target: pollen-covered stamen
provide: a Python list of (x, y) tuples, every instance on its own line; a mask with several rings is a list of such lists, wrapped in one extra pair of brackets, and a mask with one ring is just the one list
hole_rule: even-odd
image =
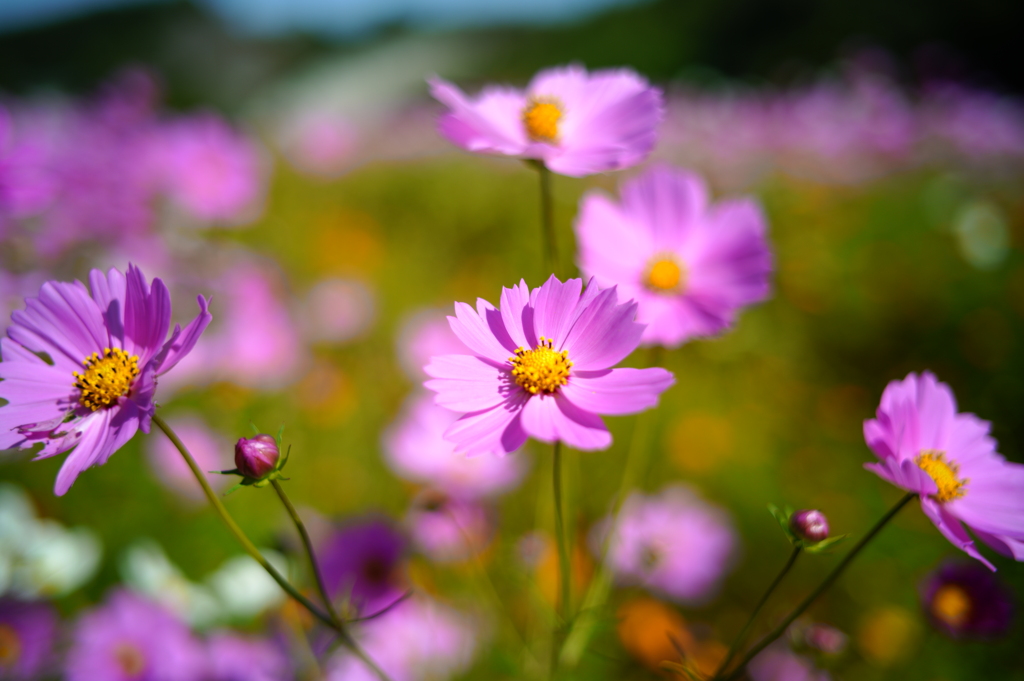
[(678, 293), (685, 284), (685, 270), (672, 256), (661, 256), (652, 261), (646, 273), (644, 283), (648, 289), (658, 293)]
[(931, 610), (934, 616), (945, 623), (953, 627), (961, 627), (968, 619), (971, 612), (971, 599), (962, 587), (955, 584), (946, 584), (939, 588), (932, 599)]
[(963, 488), (969, 480), (957, 478), (958, 468), (957, 464), (945, 461), (945, 453), (937, 450), (922, 450), (916, 459), (916, 464), (933, 479), (938, 489), (932, 498), (941, 503), (947, 502), (964, 496)]
[(559, 123), (564, 113), (557, 103), (550, 100), (532, 100), (522, 112), (522, 118), (527, 135), (531, 141), (554, 143), (559, 139)]
[(75, 379), (74, 387), (81, 391), (78, 401), (82, 405), (94, 411), (114, 405), (121, 396), (128, 394), (134, 380), (139, 374), (138, 361), (139, 357), (135, 354), (130, 356), (120, 348), (106, 348), (102, 356), (94, 352), (82, 362), (86, 369), (84, 373), (73, 372)]
[(511, 373), (515, 383), (532, 394), (544, 393), (549, 394), (553, 393), (561, 386), (567, 384), (573, 362), (568, 359), (568, 351), (553, 351), (553, 339), (540, 337), (537, 347), (529, 351), (520, 346), (509, 360), (513, 366)]

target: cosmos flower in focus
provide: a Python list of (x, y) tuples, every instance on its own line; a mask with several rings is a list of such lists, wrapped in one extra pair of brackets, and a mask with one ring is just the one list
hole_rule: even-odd
[(634, 321), (636, 302), (619, 303), (615, 287), (603, 290), (592, 283), (584, 290), (580, 278), (562, 282), (553, 276), (542, 286), (531, 291), (524, 282), (502, 291), (499, 310), (480, 298), (475, 310), (466, 303), (456, 303), (456, 317), (448, 317), (452, 328), (470, 353), (435, 356), (424, 370), (434, 378), (423, 385), (437, 393), (436, 403), (464, 415), (447, 430), (444, 437), (456, 445), (456, 450), (471, 455), (489, 453), (504, 455), (520, 447), (529, 435), (544, 442), (560, 441), (581, 450), (607, 449), (612, 438), (599, 414), (621, 415), (635, 413), (656, 406), (660, 394), (674, 383), (674, 376), (663, 368), (611, 368), (635, 350), (644, 327)]
[(601, 287), (617, 285), (622, 296), (638, 301), (637, 321), (647, 325), (642, 344), (675, 347), (692, 338), (717, 335), (733, 325), (741, 307), (765, 300), (769, 296), (772, 259), (766, 235), (768, 225), (758, 205), (749, 197), (709, 204), (706, 187), (697, 175), (667, 166), (657, 166), (621, 185), (621, 202), (616, 203), (598, 191), (584, 196), (575, 226), (579, 245), (578, 263), (584, 276), (592, 276)]
[(594, 554), (600, 556), (607, 541), (607, 559), (619, 583), (640, 585), (665, 595), (677, 603), (702, 604), (714, 595), (722, 578), (731, 565), (737, 546), (737, 538), (731, 522), (722, 510), (703, 501), (689, 488), (679, 485), (666, 487), (660, 494), (650, 496), (635, 492), (626, 499), (613, 526), (609, 518), (595, 527), (590, 539)]
[(451, 142), (469, 151), (506, 155), (541, 161), (553, 172), (576, 177), (630, 167), (642, 161), (655, 146), (657, 126), (664, 116), (663, 93), (630, 69), (604, 70), (589, 73), (578, 64), (539, 71), (524, 91), (502, 86), (488, 86), (477, 97), (468, 97), (453, 84), (437, 78), (430, 79), (431, 95), (450, 109), (439, 119), (439, 131)]
[(113, 268), (107, 274), (95, 269), (90, 274), (91, 295), (82, 283), (46, 282), (36, 298), (27, 298), (25, 310), (15, 310), (6, 338), (1, 339), (0, 396), (9, 402), (0, 409), (0, 450), (44, 445), (35, 458), (47, 458), (74, 448), (57, 475), (55, 494), (64, 495), (81, 472), (94, 465), (102, 465), (140, 429), (149, 433), (157, 377), (169, 371), (190, 351), (211, 319), (206, 298), (199, 296), (200, 313), (184, 330), (178, 325), (167, 338), (171, 316), (170, 294), (160, 278), (154, 279), (151, 286), (139, 269), (129, 264), (127, 276)]
[(69, 681), (95, 681), (99, 679), (127, 681), (199, 681), (205, 678), (205, 657), (203, 647), (184, 623), (158, 605), (127, 591), (114, 591), (105, 603), (81, 615), (71, 636), (71, 646), (65, 661), (65, 678)]
[(881, 461), (864, 466), (896, 486), (919, 495), (922, 510), (949, 541), (993, 570), (994, 566), (980, 554), (963, 525), (968, 525), (974, 535), (997, 551), (1020, 561), (1024, 560), (1024, 465), (1007, 462), (996, 450), (996, 442), (989, 436), (991, 424), (969, 413), (958, 413), (955, 398), (949, 387), (928, 371), (919, 376), (911, 372), (904, 380), (891, 382), (884, 391), (875, 418), (864, 422), (865, 441)]
[(1013, 621), (1014, 613), (1013, 594), (995, 574), (972, 561), (950, 560), (943, 563), (925, 578), (920, 587), (921, 601), (927, 616), (934, 626), (956, 639), (994, 639), (1008, 632)]
[(58, 614), (49, 603), (42, 601), (22, 601), (10, 598), (0, 598), (0, 678), (18, 680), (40, 678), (55, 670), (51, 668), (54, 654), (53, 650), (58, 634)]
[(444, 433), (458, 418), (458, 414), (437, 405), (426, 395), (417, 395), (407, 401), (399, 420), (385, 432), (382, 442), (388, 465), (400, 477), (435, 487), (446, 493), (467, 499), (477, 499), (501, 494), (517, 487), (522, 480), (526, 470), (524, 456), (520, 451), (505, 457), (470, 457), (456, 452), (454, 445), (443, 437)]
[(378, 518), (370, 518), (350, 524), (336, 531), (325, 540), (317, 551), (322, 576), (329, 595), (335, 601), (347, 598), (362, 615), (371, 615), (391, 605), (403, 596), (406, 587), (403, 567), (407, 546), (406, 539), (388, 521)]

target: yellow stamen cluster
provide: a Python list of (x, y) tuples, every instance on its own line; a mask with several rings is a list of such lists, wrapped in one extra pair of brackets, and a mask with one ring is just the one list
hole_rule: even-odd
[(962, 626), (970, 616), (971, 606), (970, 598), (963, 588), (955, 584), (946, 584), (939, 588), (932, 599), (931, 610), (935, 617), (954, 628)]
[(557, 142), (559, 135), (559, 129), (558, 124), (563, 115), (561, 108), (555, 103), (549, 100), (532, 100), (523, 111), (522, 118), (528, 138), (534, 142), (545, 142), (552, 143)]
[(573, 362), (568, 359), (568, 351), (557, 352), (553, 350), (553, 339), (540, 337), (538, 346), (532, 350), (527, 350), (522, 347), (517, 348), (514, 355), (508, 359), (513, 365), (511, 373), (516, 383), (532, 394), (544, 393), (549, 394), (553, 393), (561, 386), (567, 384)]
[(969, 480), (957, 478), (958, 466), (954, 463), (946, 462), (944, 452), (933, 450), (922, 450), (916, 460), (917, 465), (929, 475), (935, 482), (939, 490), (931, 497), (941, 503), (947, 502), (964, 496), (963, 487)]
[(143, 653), (134, 644), (123, 642), (116, 646), (114, 652), (114, 656), (120, 668), (126, 676), (133, 678), (143, 673), (146, 668), (146, 659)]
[(0, 667), (9, 668), (13, 666), (20, 658), (22, 650), (21, 640), (17, 632), (10, 626), (6, 624), (0, 623)]
[(72, 372), (76, 380), (74, 386), (82, 392), (79, 398), (80, 404), (94, 411), (114, 405), (120, 397), (127, 394), (139, 372), (137, 355), (130, 356), (120, 348), (106, 348), (102, 356), (94, 352), (82, 362), (85, 367), (85, 373)]
[(685, 273), (681, 265), (670, 257), (661, 257), (653, 262), (646, 273), (645, 283), (648, 289), (661, 293), (674, 293), (680, 290), (685, 283)]

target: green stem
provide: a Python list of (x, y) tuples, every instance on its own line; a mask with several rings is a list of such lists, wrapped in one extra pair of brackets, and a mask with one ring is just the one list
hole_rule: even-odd
[(201, 486), (207, 498), (225, 524), (249, 555), (260, 564), (279, 585), (285, 591), (324, 624), (337, 632), (344, 645), (370, 669), (382, 681), (391, 681), (388, 677), (366, 654), (351, 637), (341, 622), (333, 619), (300, 593), (261, 553), (231, 516), (218, 496), (210, 486), (204, 474), (182, 441), (164, 420), (154, 412), (152, 420), (165, 434), (182, 456)]
[(817, 588), (809, 595), (774, 629), (747, 653), (736, 668), (726, 676), (722, 677), (722, 681), (733, 681), (741, 676), (746, 665), (765, 648), (784, 634), (788, 627), (831, 586), (858, 554), (899, 511), (918, 494), (910, 492), (903, 496), (846, 555), (840, 563), (831, 571)]
[(569, 622), (571, 610), (571, 567), (569, 549), (567, 543), (563, 517), (562, 498), (562, 472), (561, 441), (556, 441), (553, 450), (553, 486), (555, 510), (555, 528), (559, 557), (560, 595), (559, 603), (563, 625)]
[(340, 626), (341, 621), (325, 586), (319, 564), (316, 558), (310, 537), (302, 520), (277, 479), (272, 479), (271, 484), (285, 507), (295, 526), (302, 540), (303, 545), (308, 557), (318, 591), (325, 605), (328, 614), (333, 621)]
[(772, 594), (795, 563), (803, 547), (795, 546), (789, 558), (782, 569), (759, 600), (746, 623), (741, 630), (732, 644), (726, 657), (712, 678), (718, 678), (728, 667), (737, 654), (756, 618)]
[(551, 186), (551, 172), (541, 160), (535, 164), (539, 174), (540, 185), (542, 238), (544, 246), (544, 259), (546, 270), (545, 274), (557, 274), (557, 266), (558, 262), (557, 245), (554, 226), (553, 205), (553, 198)]

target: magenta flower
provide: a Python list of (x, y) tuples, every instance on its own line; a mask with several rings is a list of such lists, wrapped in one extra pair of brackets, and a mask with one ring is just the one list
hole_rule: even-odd
[(968, 413), (959, 413), (952, 391), (928, 371), (919, 376), (911, 372), (904, 381), (893, 381), (885, 388), (875, 419), (865, 420), (864, 433), (867, 444), (880, 459), (880, 463), (869, 463), (864, 466), (896, 486), (919, 495), (923, 511), (949, 541), (993, 570), (994, 566), (981, 555), (963, 525), (967, 525), (977, 537), (1002, 554), (1024, 561), (1024, 465), (1007, 462), (996, 450), (996, 443), (989, 435), (990, 423)]
[(753, 659), (748, 666), (748, 673), (752, 681), (831, 681), (831, 676), (825, 671), (817, 669), (811, 659), (793, 652), (781, 644), (776, 644), (767, 648)]
[(920, 586), (921, 601), (927, 616), (933, 625), (955, 639), (994, 639), (1006, 634), (1012, 626), (1014, 617), (1014, 600), (1012, 591), (994, 574), (973, 561), (967, 562), (955, 559), (945, 561), (927, 576)]
[(444, 433), (458, 418), (458, 414), (435, 404), (428, 395), (417, 395), (408, 400), (398, 421), (385, 432), (382, 442), (388, 464), (395, 474), (405, 479), (435, 487), (446, 493), (466, 499), (477, 499), (504, 493), (518, 486), (527, 470), (523, 452), (503, 457), (470, 457), (456, 452), (455, 446), (444, 438)]
[(706, 188), (698, 175), (661, 165), (622, 185), (622, 203), (616, 204), (599, 192), (585, 195), (575, 227), (579, 245), (579, 265), (585, 276), (591, 276), (602, 286), (617, 285), (623, 294), (638, 302), (637, 321), (647, 325), (641, 342), (675, 347), (692, 338), (718, 334), (732, 325), (740, 308), (769, 297), (772, 260), (766, 236), (767, 224), (754, 200), (743, 198), (709, 206)]
[(225, 630), (213, 632), (207, 642), (208, 672), (205, 681), (282, 681), (293, 678), (288, 658), (280, 646), (273, 641), (257, 637), (245, 636)]
[(591, 535), (591, 546), (595, 555), (600, 555), (607, 541), (607, 559), (619, 583), (641, 585), (661, 593), (675, 601), (695, 604), (705, 602), (714, 595), (722, 578), (731, 565), (737, 546), (737, 538), (731, 522), (722, 510), (708, 504), (687, 487), (676, 485), (665, 488), (660, 494), (650, 496), (634, 492), (624, 501), (613, 530), (609, 518), (596, 526)]
[(348, 598), (362, 615), (371, 615), (389, 606), (402, 597), (406, 587), (404, 568), (407, 540), (384, 518), (369, 518), (348, 524), (330, 535), (318, 550), (318, 558), (326, 589), (333, 600)]
[(469, 98), (453, 84), (436, 78), (430, 80), (431, 95), (450, 109), (439, 121), (439, 131), (453, 143), (469, 151), (501, 154), (542, 161), (552, 172), (575, 177), (630, 167), (642, 161), (653, 148), (656, 140), (655, 128), (664, 116), (663, 93), (633, 71), (626, 69), (596, 71), (589, 74), (580, 65), (571, 65), (543, 71), (537, 74), (524, 91), (502, 86), (488, 86), (475, 98)]
[(204, 650), (185, 624), (160, 606), (128, 591), (117, 591), (110, 596), (106, 603), (82, 615), (76, 624), (65, 665), (65, 678), (69, 681), (94, 681), (101, 679), (112, 681), (199, 681), (206, 678)]
[[(200, 314), (183, 330), (177, 325), (167, 339), (171, 315), (170, 295), (160, 278), (149, 284), (139, 269), (130, 265), (126, 276), (114, 268), (105, 275), (97, 269), (90, 272), (91, 295), (82, 283), (46, 282), (37, 297), (26, 299), (25, 309), (13, 312), (7, 338), (1, 339), (0, 396), (9, 402), (0, 409), (0, 449), (28, 448), (38, 443), (44, 445), (35, 458), (47, 458), (74, 448), (57, 475), (55, 494), (64, 495), (81, 472), (94, 465), (102, 465), (140, 429), (148, 433), (155, 405), (156, 378), (169, 370), (190, 351), (211, 319), (206, 298), (199, 297)], [(36, 353), (45, 353), (50, 362), (40, 358)]]
[(499, 310), (480, 298), (476, 310), (464, 303), (455, 303), (456, 316), (448, 318), (454, 332), (467, 347), (468, 354), (435, 356), (425, 370), (433, 378), (423, 385), (437, 393), (436, 403), (464, 415), (445, 432), (445, 438), (456, 444), (456, 450), (470, 455), (486, 453), (508, 454), (521, 446), (529, 435), (544, 442), (561, 441), (580, 450), (606, 449), (612, 439), (599, 414), (617, 415), (635, 413), (656, 405), (660, 394), (674, 383), (674, 376), (663, 368), (635, 369), (611, 369), (635, 349), (645, 326), (634, 321), (636, 302), (619, 303), (615, 287), (602, 290), (592, 283), (584, 290), (580, 278), (562, 282), (553, 276), (543, 286), (530, 291), (525, 282), (502, 292)]
[(58, 633), (58, 616), (56, 610), (49, 603), (42, 601), (22, 601), (9, 598), (0, 598), (0, 679), (15, 681), (26, 681), (49, 676), (55, 670), (53, 665), (54, 649)]

